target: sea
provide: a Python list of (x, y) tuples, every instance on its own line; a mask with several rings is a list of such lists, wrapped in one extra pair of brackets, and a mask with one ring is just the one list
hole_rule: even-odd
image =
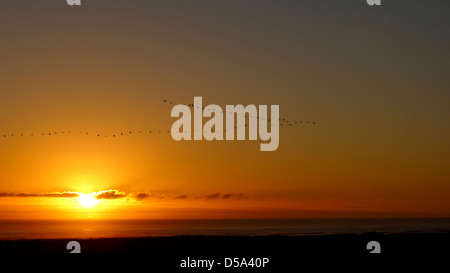
[(393, 219), (388, 219), (252, 219), (198, 220), (4, 220), (0, 221), (0, 240), (43, 239), (86, 238), (118, 238), (141, 237), (164, 237), (190, 235), (241, 236), (265, 236), (274, 235), (295, 236), (341, 234), (360, 234), (368, 232), (393, 233), (450, 233), (450, 218), (435, 218)]

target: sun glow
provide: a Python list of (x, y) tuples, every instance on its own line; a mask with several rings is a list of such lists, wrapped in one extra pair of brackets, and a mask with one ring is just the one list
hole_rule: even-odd
[(80, 204), (85, 207), (90, 208), (94, 206), (98, 203), (98, 200), (92, 195), (94, 194), (81, 194), (80, 192), (80, 195), (78, 199)]

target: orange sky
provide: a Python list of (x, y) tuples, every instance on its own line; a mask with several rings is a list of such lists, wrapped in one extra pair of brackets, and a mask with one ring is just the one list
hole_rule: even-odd
[[(449, 33), (445, 25), (449, 8), (440, 3), (419, 4), (415, 2), (406, 8), (393, 3), (377, 13), (363, 5), (328, 3), (317, 1), (275, 3), (270, 1), (204, 1), (192, 6), (178, 0), (165, 3), (146, 1), (86, 1), (81, 8), (66, 7), (65, 1), (2, 1), (0, 7), (0, 179), (0, 219), (95, 218), (212, 218), (450, 216), (450, 160)], [(260, 141), (174, 141), (167, 132), (175, 120), (170, 117), (171, 106), (164, 99), (186, 104), (193, 103), (193, 96), (202, 96), (205, 104), (280, 105), (280, 117), (290, 120), (314, 121), (318, 123), (280, 128), (280, 146), (276, 152), (259, 151)], [(112, 200), (102, 200), (92, 208), (83, 208), (75, 198), (57, 197), (13, 197), (17, 193), (36, 194), (70, 191), (88, 193), (111, 189), (123, 190), (128, 196)], [(149, 197), (138, 201), (132, 196), (139, 193), (147, 193)]]

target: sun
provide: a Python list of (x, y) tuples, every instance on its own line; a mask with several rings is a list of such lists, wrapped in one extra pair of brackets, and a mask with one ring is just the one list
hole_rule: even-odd
[(85, 207), (89, 208), (95, 206), (98, 202), (98, 200), (91, 194), (81, 194), (80, 192), (80, 195), (78, 199), (80, 204)]

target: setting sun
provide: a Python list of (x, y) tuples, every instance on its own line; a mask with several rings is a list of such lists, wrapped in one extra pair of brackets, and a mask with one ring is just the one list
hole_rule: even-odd
[(80, 195), (78, 199), (80, 204), (85, 207), (89, 208), (95, 206), (98, 202), (98, 200), (91, 194), (81, 194), (80, 192)]

